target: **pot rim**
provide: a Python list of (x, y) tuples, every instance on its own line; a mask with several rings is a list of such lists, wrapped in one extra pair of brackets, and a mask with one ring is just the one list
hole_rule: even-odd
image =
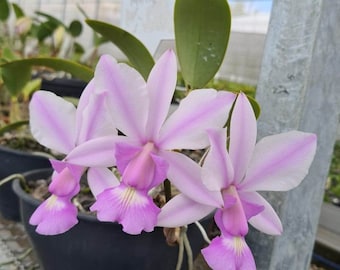
[(47, 160), (48, 158), (44, 156), (30, 152), (16, 149), (12, 149), (12, 148), (1, 145), (0, 146), (0, 151), (2, 151), (12, 155), (18, 155), (30, 157), (32, 158), (32, 157), (43, 160)]

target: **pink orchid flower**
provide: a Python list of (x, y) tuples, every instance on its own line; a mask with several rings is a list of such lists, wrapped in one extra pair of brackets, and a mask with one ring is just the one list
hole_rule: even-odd
[[(33, 96), (30, 105), (30, 125), (32, 134), (38, 142), (45, 146), (58, 152), (66, 155), (84, 142), (99, 136), (111, 135), (117, 133), (112, 123), (112, 119), (108, 119), (104, 109), (99, 110), (98, 108), (106, 107), (105, 100), (105, 92), (95, 93), (94, 85), (91, 81), (84, 91), (81, 97), (77, 108), (72, 104), (50, 92), (44, 91), (38, 91)], [(63, 233), (78, 223), (76, 207), (72, 204), (71, 199), (79, 192), (80, 188), (79, 184), (80, 178), (86, 168), (73, 164), (71, 160), (67, 161), (61, 161), (51, 160), (52, 165), (55, 170), (52, 176), (52, 181), (48, 189), (52, 195), (36, 209), (30, 220), (30, 224), (37, 225), (36, 231), (41, 234), (51, 235)], [(89, 170), (106, 170), (106, 168), (93, 168)], [(57, 218), (58, 222), (54, 222)]]
[(244, 237), (240, 236), (226, 235), (222, 237), (215, 237), (207, 248), (202, 249), (202, 253), (206, 261), (211, 268), (215, 270), (241, 270), (245, 269), (250, 270), (256, 269), (254, 258), (250, 249), (245, 241)]
[[(97, 143), (102, 146), (103, 154), (90, 143), (86, 143), (73, 151), (69, 156), (75, 164), (92, 167), (98, 161), (91, 156), (95, 153), (98, 158), (110, 158), (110, 152), (105, 150), (112, 148), (114, 143), (116, 165), (121, 175), (121, 179), (118, 183), (116, 179), (105, 179), (107, 184), (102, 184), (100, 179), (92, 185), (97, 200), (90, 210), (97, 211), (98, 220), (105, 221), (118, 222), (123, 225), (123, 230), (130, 234), (139, 234), (143, 230), (149, 232), (153, 230), (160, 210), (155, 204), (149, 194), (150, 190), (157, 186), (168, 177), (167, 173), (169, 168), (177, 165), (172, 163), (172, 159), (177, 160), (178, 154), (184, 167), (191, 160), (183, 155), (170, 152), (174, 149), (198, 149), (208, 147), (209, 141), (206, 132), (207, 128), (223, 127), (226, 122), (230, 109), (235, 98), (234, 94), (223, 91), (219, 92), (211, 89), (204, 89), (192, 91), (186, 98), (182, 100), (177, 110), (168, 117), (171, 101), (175, 90), (177, 74), (177, 67), (175, 54), (170, 49), (157, 61), (150, 74), (147, 82), (132, 68), (124, 64), (119, 64), (111, 57), (107, 55), (101, 57), (95, 71), (94, 81), (97, 89), (109, 89), (108, 103), (117, 128), (125, 136), (112, 137), (112, 140), (105, 138), (96, 139)], [(106, 186), (109, 182), (111, 186)], [(100, 185), (99, 189), (96, 185)]]
[[(279, 218), (271, 206), (257, 191), (285, 191), (298, 186), (307, 174), (316, 150), (316, 136), (313, 134), (295, 131), (265, 137), (256, 144), (256, 118), (247, 97), (243, 94), (239, 94), (231, 116), (229, 145), (228, 152), (226, 149), (227, 141), (225, 129), (212, 129), (208, 131), (211, 147), (204, 162), (202, 169), (193, 162), (190, 168), (190, 173), (186, 172), (189, 168), (181, 167), (180, 162), (169, 170), (169, 176), (176, 176), (176, 183), (184, 194), (177, 195), (164, 206), (159, 216), (157, 226), (174, 227), (189, 224), (204, 217), (215, 209), (215, 205), (194, 193), (200, 186), (196, 183), (200, 182), (206, 187), (206, 193), (220, 202), (214, 217), (217, 225), (221, 231), (221, 238), (215, 241), (213, 246), (209, 248), (202, 254), (206, 254), (208, 263), (212, 261), (210, 257), (213, 251), (210, 250), (221, 249), (235, 256), (235, 263), (239, 258), (236, 251), (245, 252), (249, 264), (252, 259), (249, 255), (247, 246), (242, 243), (242, 250), (237, 246), (228, 245), (237, 239), (242, 239), (248, 232), (248, 222), (256, 228), (268, 234), (276, 235), (282, 233), (282, 225)], [(224, 269), (221, 262), (220, 266), (213, 269)], [(229, 269), (242, 269), (237, 267)]]

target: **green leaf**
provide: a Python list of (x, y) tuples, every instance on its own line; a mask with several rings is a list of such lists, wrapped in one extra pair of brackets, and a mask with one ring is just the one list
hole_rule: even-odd
[(77, 20), (73, 20), (70, 24), (70, 25), (68, 29), (68, 30), (71, 34), (73, 37), (77, 37), (81, 34), (82, 30), (82, 26), (81, 22)]
[(56, 25), (61, 25), (65, 27), (63, 28), (67, 28), (65, 24), (61, 21), (55, 17), (52, 16), (52, 15), (42, 12), (38, 11), (34, 12), (38, 15), (39, 15), (46, 18), (48, 21), (52, 22)]
[(12, 5), (15, 15), (17, 19), (21, 17), (24, 17), (25, 15), (24, 11), (20, 8), (20, 6), (15, 3), (12, 3)]
[(37, 33), (37, 37), (39, 41), (40, 42), (41, 42), (46, 38), (52, 35), (54, 31), (58, 26), (54, 21), (47, 21), (42, 23), (38, 26)]
[(229, 6), (226, 0), (215, 0), (211, 1), (203, 0), (176, 0), (174, 15), (174, 21), (176, 45), (177, 52), (182, 74), (188, 88), (192, 89), (204, 87), (215, 75), (223, 61), (229, 38), (231, 22), (231, 16)]
[(261, 111), (260, 105), (258, 103), (254, 98), (248, 95), (247, 96), (247, 97), (253, 109), (256, 119), (258, 119), (260, 115)]
[(9, 4), (7, 0), (0, 0), (0, 20), (2, 21), (6, 21), (8, 19), (10, 12)]
[(105, 38), (114, 43), (127, 57), (130, 62), (141, 74), (146, 80), (154, 64), (153, 58), (149, 52), (143, 44), (138, 39), (128, 32), (118, 27), (100, 21), (92, 20), (86, 20), (86, 22), (92, 29), (100, 34)]
[(51, 68), (57, 71), (63, 71), (67, 72), (71, 74), (75, 77), (87, 82), (92, 79), (94, 74), (93, 70), (88, 67), (72, 61), (64, 59), (56, 58), (31, 58), (27, 59), (24, 59), (12, 61), (11, 62), (0, 65), (2, 69), (4, 82), (11, 87), (11, 93), (17, 95), (21, 91), (23, 91), (23, 88), (26, 84), (31, 78), (31, 68), (34, 66), (43, 66)]
[(24, 99), (28, 101), (30, 96), (31, 96), (33, 92), (39, 90), (41, 88), (41, 84), (42, 80), (41, 78), (37, 78), (37, 79), (30, 80), (23, 88), (22, 92), (23, 92)]
[(26, 65), (13, 65), (3, 64), (5, 65), (1, 65), (2, 75), (3, 80), (11, 96), (17, 96), (22, 91), (24, 87), (31, 78), (31, 67)]
[(12, 131), (17, 129), (25, 125), (28, 125), (29, 123), (29, 121), (27, 120), (22, 120), (24, 121), (19, 121), (3, 126), (5, 127), (0, 128), (0, 135), (1, 137), (4, 133)]

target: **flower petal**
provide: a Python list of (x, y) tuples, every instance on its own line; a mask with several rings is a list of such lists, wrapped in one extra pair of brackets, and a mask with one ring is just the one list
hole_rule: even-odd
[(173, 228), (174, 227), (178, 227), (190, 224), (203, 218), (213, 211), (215, 208), (211, 206), (198, 203), (194, 201), (182, 194), (179, 194), (173, 198), (162, 207), (159, 216), (158, 214), (158, 219), (157, 226)]
[(118, 139), (118, 136), (106, 136), (87, 141), (73, 149), (65, 159), (68, 162), (77, 165), (88, 167), (110, 167), (115, 165), (116, 161), (114, 155), (115, 148), (115, 144)]
[[(81, 112), (79, 106), (77, 109), (77, 124), (76, 128), (78, 133), (77, 136), (77, 143), (78, 145), (88, 140), (99, 137), (113, 135), (117, 135), (117, 131), (114, 124), (114, 120), (112, 116), (108, 107), (107, 100), (108, 92), (103, 92), (99, 93), (92, 93), (86, 107), (83, 107)], [(83, 98), (81, 96), (80, 100)]]
[(108, 105), (112, 111), (111, 112), (115, 119), (116, 127), (127, 136), (142, 139), (144, 138), (145, 128), (148, 111), (148, 102), (145, 82), (141, 75), (135, 70), (125, 64), (118, 64), (114, 58), (108, 55), (104, 55), (100, 59), (95, 70), (94, 80), (96, 89), (105, 90), (109, 92), (108, 100)]
[(217, 225), (220, 229), (223, 234), (229, 234), (237, 236), (245, 236), (248, 232), (248, 224), (244, 210), (241, 202), (235, 187), (231, 187), (223, 192), (223, 196), (224, 202), (225, 207), (216, 211), (215, 216), (215, 220)]
[(193, 90), (187, 97), (182, 100), (178, 108), (166, 121), (161, 129), (159, 139), (157, 144), (160, 148), (169, 150), (174, 149), (198, 149), (207, 147), (209, 143), (208, 137), (206, 131), (207, 129), (223, 127), (227, 120), (229, 112), (235, 98), (234, 94), (224, 91), (218, 91), (211, 89)]
[(243, 237), (221, 236), (213, 239), (209, 246), (203, 249), (202, 253), (206, 261), (211, 268), (215, 270), (256, 270), (256, 267), (254, 259), (250, 249), (246, 243)]
[(147, 137), (151, 139), (155, 138), (159, 131), (166, 117), (167, 117), (170, 105), (175, 89), (176, 85), (177, 73), (177, 69), (176, 56), (172, 50), (168, 50), (163, 54), (152, 69), (147, 82), (147, 89), (149, 97), (149, 111), (148, 120), (146, 128)]
[(34, 137), (40, 144), (64, 154), (68, 153), (75, 147), (76, 134), (75, 125), (76, 109), (73, 104), (64, 100), (63, 98), (59, 97), (53, 93), (48, 91), (37, 91), (33, 96), (29, 105), (30, 115), (30, 122), (31, 132)]
[(106, 189), (108, 189), (119, 185), (120, 182), (111, 170), (107, 168), (89, 168), (88, 172), (87, 173), (87, 180), (92, 193), (95, 197), (96, 197)]
[(237, 98), (234, 107), (231, 118), (230, 129), (230, 135), (229, 154), (233, 165), (234, 171), (234, 182), (239, 183), (243, 178), (245, 174), (255, 146), (257, 133), (257, 130), (255, 114), (249, 101), (245, 94), (240, 93)]
[(206, 187), (201, 180), (201, 167), (192, 160), (186, 156), (182, 154), (174, 152), (169, 152), (166, 151), (159, 153), (169, 164), (168, 175), (169, 180), (183, 193), (188, 197), (193, 200), (205, 205), (213, 206), (218, 208), (223, 206), (223, 200), (220, 191), (209, 191)]
[(125, 185), (126, 184), (120, 184), (119, 186), (106, 190), (97, 196), (97, 200), (91, 208), (91, 211), (97, 211), (97, 218), (101, 221), (106, 221), (117, 222), (123, 225), (123, 231), (130, 234), (140, 234), (143, 230), (147, 232), (152, 232), (157, 221), (157, 216), (161, 210), (154, 204), (153, 199), (148, 196), (146, 191), (142, 191)]
[(49, 186), (49, 191), (53, 194), (57, 195), (58, 196), (66, 196), (71, 197), (78, 193), (80, 189), (79, 180), (74, 178), (71, 172), (68, 168), (63, 169), (60, 173), (54, 173), (52, 179), (52, 181)]
[(208, 131), (208, 132), (211, 145), (208, 153), (204, 161), (202, 169), (202, 180), (209, 190), (214, 191), (220, 191), (224, 188), (226, 188), (232, 183), (233, 179), (233, 168), (228, 154), (226, 148), (227, 139), (226, 138), (226, 129), (212, 129)]
[(240, 185), (239, 188), (245, 191), (263, 191), (285, 191), (293, 188), (300, 184), (301, 182), (307, 174), (314, 157), (316, 149), (316, 136), (313, 134), (295, 131), (279, 134), (266, 137), (257, 143), (247, 174), (244, 180)]
[(70, 200), (70, 198), (64, 197), (59, 197), (52, 195), (38, 207), (32, 215), (29, 221), (30, 225), (37, 225), (36, 232), (43, 235), (52, 235), (61, 234), (67, 231), (71, 228), (78, 223), (77, 216), (77, 209)]
[(282, 232), (282, 225), (280, 220), (276, 213), (272, 207), (262, 196), (255, 192), (241, 192), (239, 193), (241, 200), (249, 202), (253, 204), (260, 205), (264, 206), (264, 210), (249, 219), (248, 221), (252, 226), (261, 231), (268, 234), (273, 235), (280, 235)]

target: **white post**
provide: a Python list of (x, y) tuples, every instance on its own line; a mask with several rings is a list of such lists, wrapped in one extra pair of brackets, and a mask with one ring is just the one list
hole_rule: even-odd
[(282, 235), (277, 237), (267, 236), (252, 230), (247, 240), (253, 251), (259, 270), (301, 270), (309, 268), (323, 196), (324, 187), (328, 172), (339, 120), (340, 104), (340, 33), (338, 27), (340, 23), (340, 1), (328, 0), (274, 0), (257, 92), (257, 99), (262, 107), (262, 114), (259, 120), (259, 137), (294, 129), (316, 133), (318, 137), (318, 146), (316, 156), (309, 174), (299, 187), (287, 193), (268, 193), (264, 194), (274, 207), (282, 220), (284, 231)]

